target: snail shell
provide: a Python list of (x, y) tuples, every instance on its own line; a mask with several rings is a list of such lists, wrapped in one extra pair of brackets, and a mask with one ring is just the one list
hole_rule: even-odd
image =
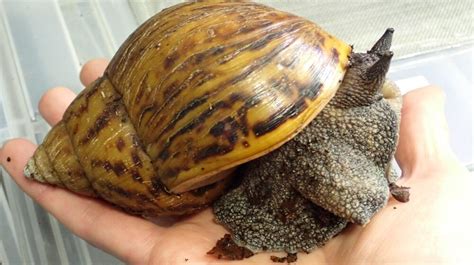
[(100, 197), (133, 213), (148, 215), (177, 214), (188, 213), (205, 206), (224, 192), (229, 180), (228, 176), (236, 166), (266, 154), (288, 141), (312, 120), (334, 95), (344, 75), (351, 47), (335, 38), (310, 21), (266, 6), (248, 2), (241, 3), (208, 1), (195, 3), (183, 3), (164, 10), (151, 18), (138, 28), (125, 42), (111, 61), (103, 76), (85, 89), (68, 108), (61, 122), (53, 128), (28, 164), (24, 174), (37, 180), (59, 186), (81, 194)]

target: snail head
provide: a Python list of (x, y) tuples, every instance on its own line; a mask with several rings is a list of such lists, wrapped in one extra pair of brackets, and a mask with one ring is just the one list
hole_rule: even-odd
[(385, 77), (389, 69), (393, 54), (390, 50), (394, 28), (388, 28), (385, 32), (367, 53), (352, 53), (350, 59), (350, 65), (347, 71), (339, 89), (331, 103), (338, 107), (345, 108), (370, 105), (376, 101), (382, 99), (381, 89), (385, 81)]

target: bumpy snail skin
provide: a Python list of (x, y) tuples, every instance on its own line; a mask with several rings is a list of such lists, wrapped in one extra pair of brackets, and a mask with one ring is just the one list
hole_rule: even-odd
[[(302, 196), (298, 191), (294, 189), (288, 179), (289, 170), (286, 166), (293, 166), (286, 160), (288, 156), (278, 150), (245, 165), (238, 171), (238, 175), (245, 176), (239, 187), (226, 194), (214, 204), (214, 210), (217, 220), (231, 231), (232, 237), (238, 245), (242, 246), (254, 252), (269, 251), (284, 251), (288, 253), (295, 253), (301, 251), (309, 252), (317, 246), (321, 246), (327, 241), (341, 231), (346, 226), (347, 221), (316, 205)], [(291, 141), (282, 147), (292, 143)]]
[[(389, 195), (386, 168), (392, 159), (395, 148), (398, 127), (396, 115), (386, 102), (378, 102), (362, 109), (356, 108), (342, 111), (331, 106), (322, 111), (312, 125), (294, 139), (295, 157), (291, 165), (292, 171), (288, 172), (291, 183), (301, 194), (315, 203), (337, 215), (359, 224), (366, 224), (375, 213), (385, 205)], [(366, 133), (372, 130), (373, 134)]]

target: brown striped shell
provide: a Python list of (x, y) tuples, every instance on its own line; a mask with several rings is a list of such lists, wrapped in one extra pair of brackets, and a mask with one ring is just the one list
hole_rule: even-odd
[(113, 58), (103, 77), (85, 89), (73, 102), (58, 125), (53, 128), (30, 162), (25, 172), (33, 178), (67, 188), (83, 194), (99, 196), (132, 212), (151, 215), (189, 212), (205, 205), (221, 194), (228, 181), (224, 178), (236, 166), (274, 150), (289, 140), (309, 123), (334, 95), (345, 72), (351, 48), (308, 20), (261, 5), (249, 2), (208, 1), (196, 3), (184, 3), (164, 10), (140, 26), (127, 40)]

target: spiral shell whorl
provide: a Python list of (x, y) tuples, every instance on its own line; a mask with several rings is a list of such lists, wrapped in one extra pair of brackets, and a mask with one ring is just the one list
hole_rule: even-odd
[(83, 195), (94, 196), (99, 196), (131, 213), (149, 216), (162, 215), (177, 215), (192, 212), (206, 206), (225, 190), (227, 180), (205, 187), (200, 190), (177, 195), (167, 193), (162, 186), (151, 180), (155, 178), (155, 173), (150, 159), (143, 150), (123, 104), (120, 96), (114, 89), (106, 77), (102, 77), (85, 89), (73, 102), (67, 109), (62, 121), (53, 128), (39, 147), (25, 169), (25, 175), (42, 182), (65, 188)]
[(95, 197), (96, 195), (89, 182), (75, 154), (63, 121), (61, 121), (51, 129), (44, 141), (37, 149), (33, 158), (29, 160), (24, 172), (25, 176), (46, 183), (69, 189), (70, 190), (82, 195), (91, 196)]

